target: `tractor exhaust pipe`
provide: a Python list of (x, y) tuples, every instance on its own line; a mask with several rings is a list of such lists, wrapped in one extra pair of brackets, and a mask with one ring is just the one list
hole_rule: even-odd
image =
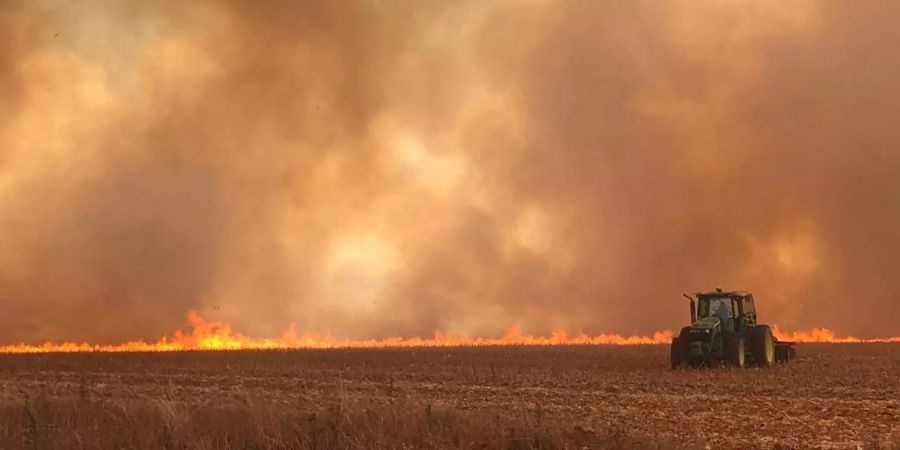
[(681, 294), (690, 301), (690, 306), (691, 324), (692, 324), (697, 321), (695, 320), (697, 319), (696, 314), (696, 304), (694, 298), (693, 298), (685, 293)]

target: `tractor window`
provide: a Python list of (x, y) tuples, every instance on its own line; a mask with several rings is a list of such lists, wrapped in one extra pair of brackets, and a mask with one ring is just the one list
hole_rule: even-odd
[(746, 314), (752, 313), (755, 314), (755, 307), (753, 301), (752, 295), (747, 295), (749, 296), (744, 297), (743, 308), (743, 313)]
[(734, 317), (734, 306), (730, 297), (720, 297), (716, 298), (709, 298), (701, 300), (698, 309), (698, 317), (702, 318), (720, 315), (722, 313), (719, 313), (720, 308), (726, 308), (728, 318), (729, 317)]

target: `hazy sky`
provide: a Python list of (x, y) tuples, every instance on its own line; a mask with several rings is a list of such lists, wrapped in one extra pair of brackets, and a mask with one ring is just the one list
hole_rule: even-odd
[(279, 1), (141, 2), (53, 0), (0, 2), (0, 341), (154, 339), (184, 324), (186, 310), (229, 322), (245, 334), (274, 335), (296, 321), (298, 328), (352, 338), (427, 335), (438, 329), (457, 334), (498, 335), (513, 324), (532, 334), (561, 329), (642, 334), (687, 323), (687, 307), (680, 293), (720, 287), (755, 291), (762, 320), (790, 329), (826, 326), (848, 335), (900, 335), (900, 57), (900, 1), (791, 1)]

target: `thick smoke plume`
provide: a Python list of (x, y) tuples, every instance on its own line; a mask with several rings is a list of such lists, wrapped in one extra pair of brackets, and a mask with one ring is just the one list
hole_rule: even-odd
[(897, 335), (900, 258), (900, 58), (900, 3), (890, 1), (674, 2), (403, 2), (131, 2), (7, 1), (0, 6), (0, 341), (153, 339), (183, 324), (186, 310), (231, 323), (245, 334), (276, 334), (295, 321), (299, 329), (351, 338), (428, 335), (437, 329), (457, 334), (496, 336), (514, 324), (524, 332), (545, 333), (553, 329), (646, 334), (685, 323), (688, 312), (680, 292), (721, 287), (755, 291), (762, 319), (788, 329), (824, 326), (859, 336)]

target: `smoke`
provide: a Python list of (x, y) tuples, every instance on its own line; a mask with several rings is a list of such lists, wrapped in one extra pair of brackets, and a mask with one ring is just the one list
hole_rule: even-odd
[(126, 4), (99, 1), (78, 3), (55, 1), (8, 3), (0, 10), (0, 341), (153, 339), (183, 324), (186, 310), (231, 323), (246, 334), (273, 335), (295, 321), (299, 329), (353, 338), (428, 335), (435, 330), (493, 336), (513, 325), (538, 334), (557, 328), (588, 332), (646, 333), (678, 326), (688, 318), (681, 292), (721, 287), (754, 291), (762, 319), (788, 329), (824, 326), (859, 336), (895, 335), (899, 328), (884, 315), (897, 312), (895, 267), (900, 263), (900, 138), (893, 123), (900, 114), (896, 21), (900, 8), (895, 2), (626, 2), (221, 2)]

